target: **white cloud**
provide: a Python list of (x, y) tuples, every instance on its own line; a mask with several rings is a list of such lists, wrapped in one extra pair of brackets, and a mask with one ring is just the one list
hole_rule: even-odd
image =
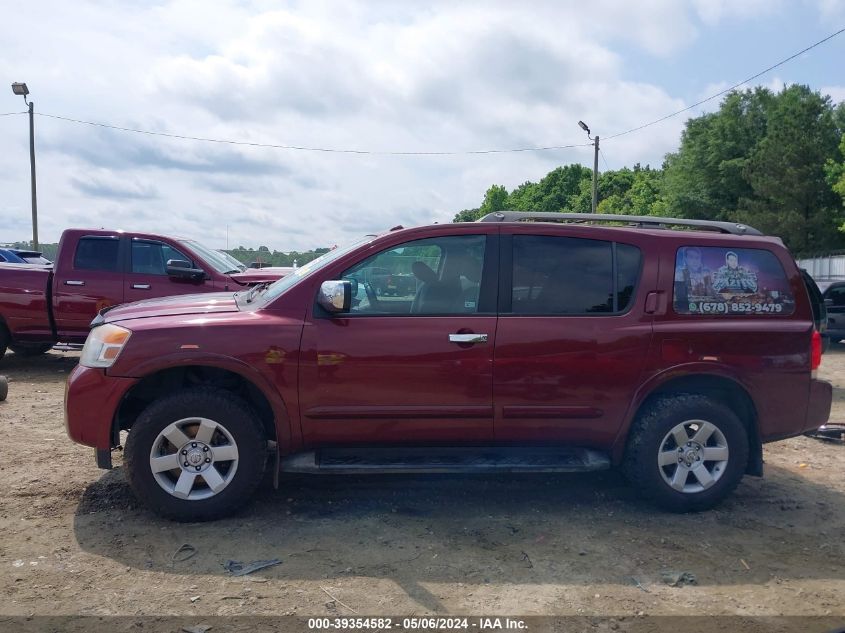
[(715, 25), (724, 20), (738, 18), (738, 19), (757, 18), (780, 11), (784, 5), (784, 0), (693, 0), (693, 4), (698, 15), (705, 24)]
[(834, 103), (840, 103), (845, 102), (845, 85), (832, 85), (830, 86), (825, 86), (819, 89), (821, 95), (829, 95)]
[[(603, 138), (686, 106), (655, 78), (633, 79), (628, 74), (628, 57), (669, 61), (699, 36), (701, 27), (774, 10), (757, 2), (680, 3), (673, 0), (645, 0), (635, 3), (539, 0), (528, 5), (502, 1), (401, 3), (387, 1), (290, 3), (267, 10), (264, 2), (203, 2), (199, 0), (166, 0), (150, 8), (138, 3), (51, 2), (24, 4), (9, 18), (0, 63), (0, 73), (10, 81), (27, 80), (39, 111), (165, 132), (253, 142), (376, 150), (471, 150), (587, 142), (575, 123), (582, 118)], [(326, 154), (204, 143), (131, 134), (37, 118), (39, 194), (42, 239), (55, 240), (64, 227), (77, 224), (180, 233), (223, 247), (228, 224), (231, 244), (265, 245), (282, 250), (320, 246), (394, 225), (449, 220), (457, 210), (477, 205), (490, 183), (515, 186), (568, 162), (592, 163), (591, 147), (536, 153), (430, 157)], [(0, 118), (0, 241), (29, 235), (28, 165), (25, 116)], [(602, 144), (613, 167), (638, 162), (656, 164), (677, 145), (684, 116)], [(8, 95), (0, 112), (21, 106)]]

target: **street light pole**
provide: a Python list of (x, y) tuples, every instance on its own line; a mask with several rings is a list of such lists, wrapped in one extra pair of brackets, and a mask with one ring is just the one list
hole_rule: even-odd
[(592, 176), (592, 213), (597, 213), (598, 194), (598, 190), (597, 186), (598, 182), (598, 170), (599, 148), (599, 137), (597, 134), (594, 138), (590, 136), (590, 129), (584, 122), (579, 120), (578, 123), (581, 128), (587, 133), (589, 139), (593, 140), (594, 150), (594, 166)]
[(594, 141), (594, 165), (592, 183), (592, 213), (597, 213), (598, 191), (597, 187), (598, 179), (598, 170), (599, 148), (599, 136), (596, 134)]
[(28, 86), (24, 83), (17, 82), (12, 84), (12, 89), (14, 94), (23, 97), (28, 106), (29, 122), (29, 137), (31, 180), (31, 201), (33, 244), (33, 249), (37, 251), (39, 247), (38, 238), (37, 209), (36, 178), (35, 151), (34, 136), (34, 103), (26, 100), (29, 93)]
[(30, 101), (29, 106), (30, 161), (31, 173), (31, 206), (32, 218), (33, 250), (39, 250), (37, 212), (36, 174), (34, 134), (34, 103)]

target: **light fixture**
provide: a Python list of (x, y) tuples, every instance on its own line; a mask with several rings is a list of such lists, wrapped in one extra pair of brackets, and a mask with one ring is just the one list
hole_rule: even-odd
[(22, 96), (26, 97), (29, 93), (28, 86), (24, 83), (16, 82), (12, 84), (12, 90), (15, 95)]

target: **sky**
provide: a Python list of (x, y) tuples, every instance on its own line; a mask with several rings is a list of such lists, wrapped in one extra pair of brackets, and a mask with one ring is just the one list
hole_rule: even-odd
[[(477, 207), (490, 184), (512, 187), (539, 179), (556, 166), (576, 162), (592, 167), (592, 145), (538, 152), (460, 154), (480, 150), (589, 144), (577, 121), (582, 120), (604, 138), (686, 107), (756, 73), (845, 26), (845, 0), (592, 0), (469, 1), (311, 0), (300, 2), (169, 0), (142, 2), (111, 0), (65, 2), (0, 0), (0, 75), (7, 83), (26, 81), (35, 105), (36, 148), (40, 242), (56, 242), (65, 227), (103, 227), (171, 234), (197, 239), (215, 248), (264, 245), (281, 252), (329, 246), (392, 227), (449, 221), (460, 209)], [(27, 116), (0, 116), (0, 243), (31, 238)], [(845, 100), (845, 33), (753, 82), (777, 90), (788, 83), (804, 83), (839, 102)], [(677, 149), (685, 118), (718, 108), (719, 99), (641, 131), (602, 142), (601, 171), (640, 163), (660, 166), (666, 153)], [(171, 134), (255, 143), (376, 152), (372, 154), (317, 152), (185, 140), (125, 132), (49, 118), (45, 114)], [(0, 113), (24, 111), (26, 104), (9, 89), (0, 90)], [(458, 152), (451, 155), (391, 155), (378, 152)]]

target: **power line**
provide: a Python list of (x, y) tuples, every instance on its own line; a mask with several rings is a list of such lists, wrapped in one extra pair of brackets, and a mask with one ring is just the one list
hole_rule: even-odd
[(19, 112), (16, 112), (0, 113), (0, 116), (7, 116), (23, 114), (27, 114), (29, 112), (23, 111)]
[(223, 144), (315, 152), (374, 155), (460, 155), (509, 153), (556, 150), (590, 146), (593, 144), (589, 143), (535, 147), (456, 151), (385, 151), (301, 146), (220, 139), (151, 131), (77, 119), (51, 114), (35, 112), (40, 116), (103, 128), (154, 136)]
[[(39, 116), (90, 126), (160, 137), (242, 146), (341, 154), (404, 156), (437, 156), (497, 154), (558, 150), (591, 146), (593, 143), (588, 143), (495, 149), (455, 151), (385, 151), (342, 148), (333, 148), (231, 140), (152, 131), (72, 118), (59, 115), (35, 112)], [(781, 66), (824, 43), (845, 32), (845, 27), (835, 32), (761, 71), (727, 88), (686, 107), (649, 122), (603, 138), (605, 141), (623, 136), (649, 127), (695, 108), (721, 96)], [(1, 115), (23, 114), (17, 112)]]
[(693, 109), (703, 104), (721, 96), (783, 65), (801, 55), (845, 32), (845, 27), (835, 32), (803, 49), (767, 68), (725, 89), (695, 103), (689, 106), (657, 119), (630, 129), (603, 138), (603, 140), (608, 140), (622, 136), (646, 128)]

